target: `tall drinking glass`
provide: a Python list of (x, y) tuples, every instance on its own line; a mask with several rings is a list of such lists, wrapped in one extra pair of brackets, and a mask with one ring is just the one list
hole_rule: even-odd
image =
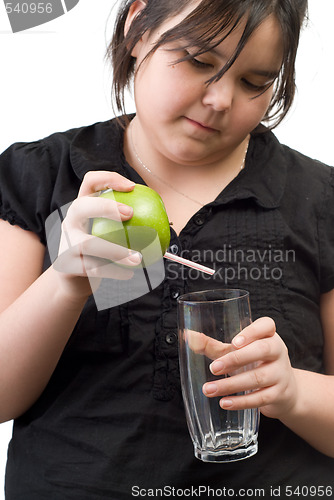
[[(209, 398), (204, 395), (202, 389), (204, 383), (225, 377), (229, 377), (237, 372), (220, 376), (214, 376), (209, 369), (211, 362), (230, 351), (235, 349), (231, 343), (234, 336), (251, 323), (251, 314), (248, 291), (239, 289), (218, 289), (189, 293), (178, 298), (179, 352), (179, 356), (182, 390), (188, 427), (194, 446), (195, 456), (205, 462), (229, 462), (246, 458), (256, 454), (258, 447), (257, 439), (259, 422), (259, 409), (233, 410), (224, 410), (219, 405), (220, 397)], [(242, 369), (247, 370), (250, 366)]]

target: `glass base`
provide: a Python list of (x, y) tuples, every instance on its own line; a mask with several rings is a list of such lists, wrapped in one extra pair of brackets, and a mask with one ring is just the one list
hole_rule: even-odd
[(256, 454), (258, 450), (258, 443), (253, 443), (246, 448), (242, 448), (231, 450), (201, 450), (195, 447), (194, 449), (195, 457), (199, 459), (204, 462), (215, 463), (223, 463), (236, 461), (245, 459), (250, 457)]

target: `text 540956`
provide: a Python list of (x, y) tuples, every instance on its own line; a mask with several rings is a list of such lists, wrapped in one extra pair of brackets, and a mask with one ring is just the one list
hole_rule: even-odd
[(8, 14), (14, 13), (31, 14), (42, 14), (46, 13), (48, 14), (52, 13), (52, 3), (48, 2), (49, 3), (42, 2), (34, 3), (28, 2), (30, 3), (24, 2), (8, 2), (4, 5)]

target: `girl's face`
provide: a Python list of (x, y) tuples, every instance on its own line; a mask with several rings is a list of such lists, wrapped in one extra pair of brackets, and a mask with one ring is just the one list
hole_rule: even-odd
[(219, 71), (233, 53), (242, 33), (243, 25), (234, 31), (229, 37), (212, 50), (191, 60), (175, 64), (175, 60), (195, 52), (196, 47), (189, 46), (185, 52), (184, 48), (186, 40), (181, 40), (159, 48), (139, 66), (148, 52), (163, 33), (180, 22), (190, 11), (185, 9), (181, 14), (166, 21), (157, 31), (143, 37), (136, 46), (132, 54), (137, 60), (137, 73), (135, 77), (134, 90), (137, 114), (135, 122), (137, 143), (145, 147), (153, 148), (159, 154), (178, 164), (209, 165), (223, 160), (239, 146), (262, 119), (266, 112), (272, 96), (272, 85), (279, 72), (282, 62), (282, 34), (279, 26), (274, 17), (268, 17), (253, 34), (235, 62), (219, 81), (208, 85), (204, 83)]

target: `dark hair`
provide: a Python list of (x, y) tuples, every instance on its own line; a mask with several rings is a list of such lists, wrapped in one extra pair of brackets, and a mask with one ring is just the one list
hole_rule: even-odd
[[(274, 15), (280, 25), (283, 36), (283, 62), (279, 75), (276, 80), (272, 99), (264, 119), (266, 122), (272, 121), (270, 128), (277, 126), (284, 119), (292, 104), (295, 93), (295, 62), (301, 29), (307, 14), (307, 0), (202, 0), (182, 21), (171, 29), (163, 33), (147, 56), (148, 57), (159, 47), (167, 43), (184, 38), (190, 41), (199, 50), (175, 62), (180, 62), (190, 57), (195, 57), (218, 45), (236, 29), (242, 20), (246, 21), (243, 33), (236, 48), (235, 52), (219, 72), (210, 79), (207, 84), (219, 80), (235, 61), (255, 29), (270, 15)], [(111, 58), (113, 73), (113, 92), (118, 110), (125, 114), (124, 107), (124, 90), (129, 86), (135, 71), (135, 60), (131, 55), (132, 50), (136, 44), (145, 33), (156, 29), (169, 18), (178, 14), (194, 0), (145, 0), (145, 6), (133, 21), (125, 38), (124, 33), (124, 26), (130, 7), (134, 0), (124, 0), (117, 17), (113, 37), (107, 51), (107, 56)]]

